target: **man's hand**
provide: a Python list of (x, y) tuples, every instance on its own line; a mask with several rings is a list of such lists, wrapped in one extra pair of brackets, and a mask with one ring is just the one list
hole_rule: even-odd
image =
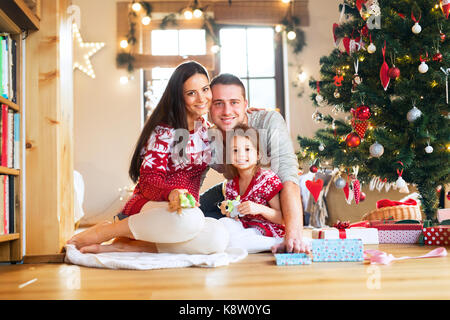
[(268, 110), (264, 108), (260, 108), (250, 107), (245, 110), (249, 113), (250, 113), (263, 110)]
[(300, 232), (296, 232), (290, 233), (286, 232), (283, 242), (277, 245), (274, 245), (271, 249), (273, 254), (274, 253), (279, 253), (283, 252), (290, 253), (303, 253), (310, 254), (311, 252), (309, 245), (308, 245), (302, 241), (302, 237)]

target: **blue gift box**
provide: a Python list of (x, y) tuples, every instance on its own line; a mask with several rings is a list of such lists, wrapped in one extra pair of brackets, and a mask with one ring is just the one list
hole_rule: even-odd
[(311, 264), (311, 257), (308, 255), (304, 253), (284, 253), (282, 254), (275, 254), (276, 262), (276, 264), (280, 266), (285, 265), (302, 265)]
[(318, 262), (332, 262), (336, 261), (340, 262), (345, 261), (364, 261), (363, 252), (363, 244), (361, 239), (312, 239), (312, 247), (313, 261)]

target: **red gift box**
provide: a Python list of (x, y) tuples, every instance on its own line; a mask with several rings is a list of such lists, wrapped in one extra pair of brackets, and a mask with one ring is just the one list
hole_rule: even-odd
[(440, 246), (445, 245), (450, 245), (450, 226), (446, 225), (441, 225), (436, 226), (424, 228), (423, 227), (424, 243), (426, 245), (436, 245)]

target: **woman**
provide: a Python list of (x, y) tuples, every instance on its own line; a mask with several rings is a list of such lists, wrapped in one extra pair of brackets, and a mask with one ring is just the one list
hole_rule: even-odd
[[(124, 206), (122, 213), (118, 215), (119, 221), (114, 223), (104, 222), (72, 237), (67, 243), (75, 245), (82, 253), (91, 252), (128, 251), (200, 253), (211, 253), (223, 251), (227, 243), (228, 234), (221, 224), (204, 217), (200, 209), (183, 210), (181, 215), (180, 194), (191, 193), (198, 202), (201, 177), (208, 165), (210, 158), (210, 150), (207, 131), (208, 126), (202, 116), (208, 113), (212, 98), (207, 71), (198, 63), (192, 61), (181, 64), (176, 68), (169, 81), (160, 101), (145, 125), (137, 142), (130, 165), (129, 174), (132, 180), (137, 184), (133, 194)], [(100, 244), (114, 238), (114, 243), (107, 245)]]

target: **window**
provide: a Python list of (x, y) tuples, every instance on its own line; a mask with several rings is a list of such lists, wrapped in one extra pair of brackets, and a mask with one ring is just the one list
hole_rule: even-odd
[[(219, 32), (221, 48), (216, 65), (216, 73), (231, 73), (239, 77), (243, 82), (246, 89), (249, 106), (254, 107), (272, 109), (279, 108), (281, 113), (284, 114), (284, 103), (281, 47), (274, 38), (278, 36), (271, 27), (222, 27)], [(180, 30), (151, 30), (151, 49), (152, 55), (169, 56), (205, 55), (207, 50), (205, 29), (184, 29)], [(172, 68), (153, 68), (144, 71), (144, 82), (145, 109), (144, 113), (146, 119), (158, 102), (173, 71), (176, 66)]]
[(275, 39), (274, 28), (252, 27), (223, 27), (219, 32), (221, 48), (220, 55), (220, 73), (231, 73), (238, 76), (243, 82), (246, 89), (249, 106), (254, 107), (260, 107), (269, 109), (282, 108), (283, 102), (282, 76), (278, 74), (277, 60), (281, 59), (281, 53), (278, 55)]

